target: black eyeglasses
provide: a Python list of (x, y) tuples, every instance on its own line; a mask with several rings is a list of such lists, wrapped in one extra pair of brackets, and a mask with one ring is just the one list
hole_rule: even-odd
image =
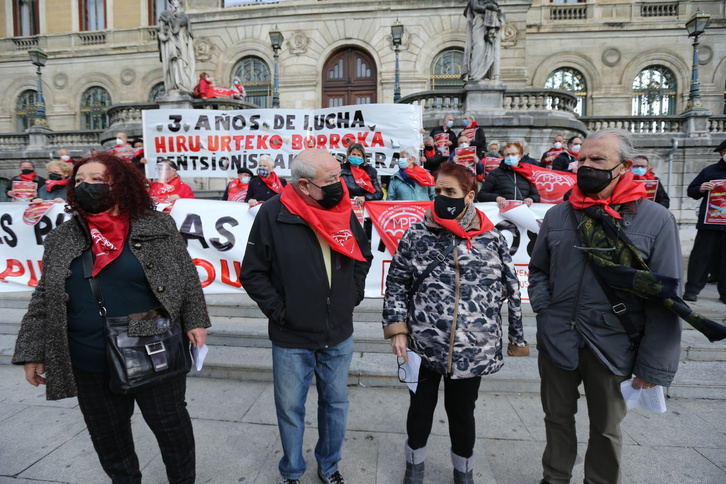
[(417, 383), (422, 382), (427, 380), (425, 379), (415, 381), (411, 381), (407, 380), (407, 372), (404, 366), (405, 362), (404, 358), (400, 356), (397, 356), (398, 374), (398, 378), (401, 383)]

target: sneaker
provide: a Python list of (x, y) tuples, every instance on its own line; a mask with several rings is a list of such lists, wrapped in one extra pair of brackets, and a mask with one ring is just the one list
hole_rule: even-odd
[(288, 479), (281, 477), (279, 483), (280, 484), (300, 484), (300, 480), (298, 479)]
[(345, 481), (339, 471), (335, 471), (334, 473), (327, 477), (324, 476), (320, 470), (318, 470), (318, 474), (319, 478), (323, 483), (328, 484), (345, 484)]

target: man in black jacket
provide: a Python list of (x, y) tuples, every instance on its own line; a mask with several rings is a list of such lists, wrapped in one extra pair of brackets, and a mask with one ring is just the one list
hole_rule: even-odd
[(353, 349), (353, 310), (364, 297), (365, 280), (372, 258), (364, 232), (351, 208), (340, 179), (341, 166), (333, 156), (322, 150), (308, 149), (297, 155), (291, 164), (292, 182), (278, 195), (265, 202), (256, 217), (251, 229), (240, 275), (244, 288), (269, 319), (269, 336), (272, 342), (273, 372), (276, 411), (284, 454), (279, 464), (282, 484), (297, 484), (306, 468), (302, 447), (305, 424), (305, 400), (314, 373), (318, 392), (318, 441), (315, 451), (319, 478), (326, 483), (345, 484), (338, 469), (347, 423), (347, 377)]
[(697, 301), (697, 296), (706, 284), (709, 271), (719, 275), (719, 281), (717, 286), (720, 301), (726, 304), (726, 224), (718, 223), (720, 217), (714, 212), (720, 212), (719, 207), (714, 206), (713, 202), (709, 204), (709, 194), (716, 195), (714, 189), (719, 188), (718, 192), (724, 192), (724, 185), (712, 183), (716, 180), (726, 180), (726, 139), (713, 151), (719, 153), (720, 158), (718, 162), (703, 169), (689, 185), (687, 191), (688, 196), (697, 200), (701, 198), (697, 227), (697, 233), (689, 259), (686, 284), (683, 299), (687, 301)]

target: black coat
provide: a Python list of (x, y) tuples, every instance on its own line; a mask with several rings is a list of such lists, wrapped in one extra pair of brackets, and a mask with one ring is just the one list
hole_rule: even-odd
[(369, 165), (362, 166), (362, 169), (367, 173), (371, 180), (371, 182), (376, 191), (372, 193), (357, 185), (351, 171), (349, 162), (346, 162), (341, 165), (341, 175), (348, 189), (351, 198), (359, 196), (364, 196), (366, 200), (381, 200), (383, 197), (383, 193), (378, 178), (377, 171), (373, 166)]
[(355, 215), (351, 213), (350, 226), (366, 262), (358, 261), (331, 250), (332, 284), (328, 282), (321, 246), (315, 233), (302, 218), (291, 213), (277, 196), (264, 203), (256, 216), (250, 232), (240, 274), (240, 280), (249, 296), (254, 300), (269, 319), (269, 339), (276, 345), (288, 348), (311, 349), (322, 349), (341, 343), (353, 334), (353, 310), (364, 298), (365, 281), (372, 259), (366, 236)]
[(707, 208), (708, 192), (700, 192), (700, 186), (705, 182), (720, 179), (726, 179), (726, 162), (722, 159), (716, 163), (705, 167), (688, 186), (687, 191), (688, 196), (697, 200), (702, 199), (699, 211), (698, 221), (696, 227), (699, 230), (705, 229), (708, 230), (726, 230), (726, 225), (705, 224), (704, 221)]
[[(260, 176), (252, 178), (249, 183), (248, 191), (245, 200), (247, 202), (252, 199), (253, 199), (259, 202), (264, 202), (278, 194), (270, 189), (265, 183)], [(279, 178), (283, 187), (288, 183), (283, 178)]]
[(563, 151), (553, 160), (552, 167), (553, 170), (570, 172), (569, 167), (570, 163), (577, 161), (575, 157), (567, 151)]
[(424, 163), (424, 167), (429, 173), (433, 174), (439, 170), (443, 162), (448, 161), (449, 158), (442, 154), (439, 148), (435, 147), (434, 150), (434, 155), (430, 157), (426, 156), (426, 152), (424, 150), (424, 155), (426, 160)]
[(436, 139), (436, 135), (440, 134), (445, 133), (449, 136), (449, 140), (451, 141), (451, 146), (448, 148), (452, 149), (457, 146), (457, 138), (455, 132), (450, 128), (446, 130), (441, 126), (437, 126), (432, 129), (429, 135), (434, 138), (434, 142)]
[(501, 161), (499, 168), (492, 170), (486, 177), (483, 187), (477, 196), (477, 200), (481, 202), (487, 202), (496, 201), (497, 196), (501, 196), (508, 200), (523, 200), (530, 197), (536, 203), (540, 203), (540, 197), (536, 187), (532, 184), (523, 176), (515, 172), (510, 166)]

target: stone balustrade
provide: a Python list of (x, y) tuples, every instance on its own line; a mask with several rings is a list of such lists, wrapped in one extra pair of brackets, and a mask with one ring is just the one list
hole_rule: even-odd
[(459, 112), (463, 112), (463, 106), (464, 92), (460, 89), (442, 89), (436, 90), (422, 91), (418, 93), (406, 96), (400, 99), (399, 103), (417, 105), (421, 106), (424, 115), (446, 114)]
[(635, 134), (666, 134), (677, 133), (681, 131), (683, 121), (681, 116), (655, 116), (588, 116), (579, 118), (587, 127), (588, 131), (593, 132), (601, 129), (612, 128), (623, 129)]
[(17, 150), (25, 148), (29, 143), (29, 134), (25, 133), (18, 133), (12, 134), (0, 134), (0, 150)]
[(47, 134), (48, 145), (54, 147), (62, 148), (72, 146), (77, 146), (100, 145), (100, 137), (102, 130), (90, 130), (88, 131), (54, 131)]
[(571, 92), (553, 89), (509, 89), (505, 91), (503, 108), (507, 111), (562, 111), (574, 114), (574, 110), (577, 104), (577, 98)]
[(726, 115), (716, 115), (718, 116), (713, 116), (709, 118), (708, 125), (708, 131), (711, 133), (726, 133)]

